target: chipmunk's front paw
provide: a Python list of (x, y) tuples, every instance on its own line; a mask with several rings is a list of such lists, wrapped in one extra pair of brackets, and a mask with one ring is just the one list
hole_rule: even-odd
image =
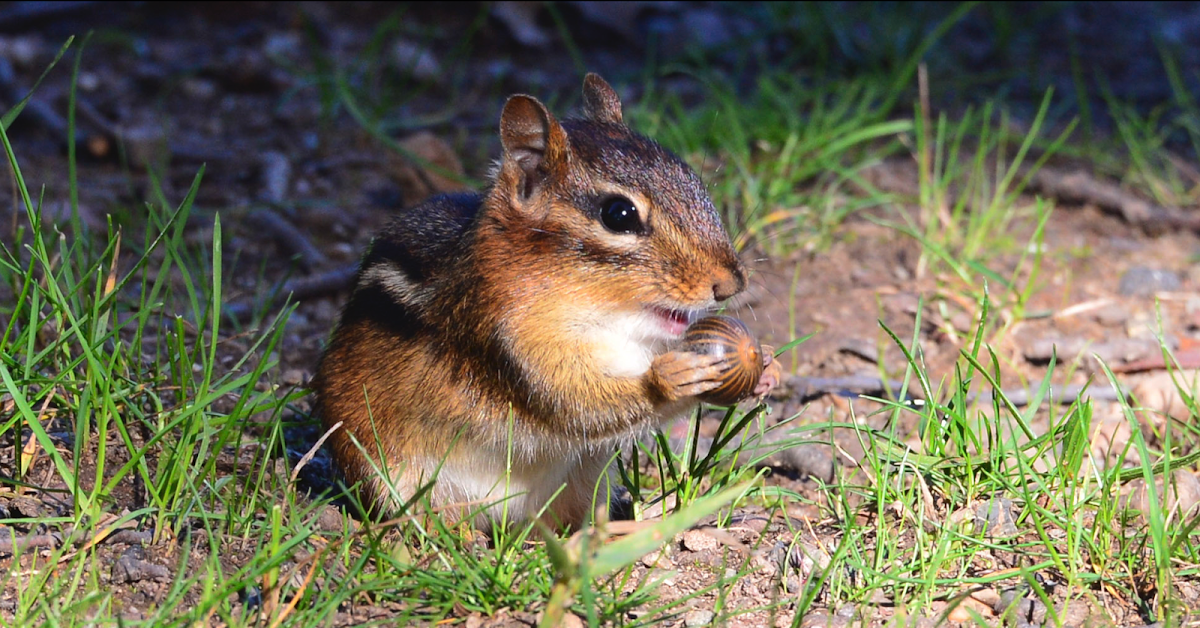
[(668, 401), (674, 401), (688, 397), (694, 397), (714, 389), (721, 384), (718, 378), (725, 368), (726, 357), (704, 355), (683, 351), (672, 351), (656, 357), (651, 367), (651, 377), (655, 386)]
[(758, 397), (764, 397), (781, 381), (782, 373), (782, 368), (779, 362), (774, 357), (774, 348), (768, 345), (762, 345), (764, 370), (757, 384), (754, 389), (754, 395)]

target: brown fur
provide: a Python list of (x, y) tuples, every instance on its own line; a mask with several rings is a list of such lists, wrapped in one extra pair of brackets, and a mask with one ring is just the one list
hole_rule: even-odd
[[(643, 340), (639, 325), (653, 307), (703, 309), (743, 289), (744, 272), (701, 181), (679, 158), (623, 125), (619, 99), (605, 81), (591, 74), (585, 82), (585, 119), (559, 123), (536, 98), (514, 95), (506, 105), (499, 124), (504, 154), (486, 193), (435, 198), (398, 216), (376, 239), (363, 262), (355, 291), (316, 373), (316, 409), (326, 426), (343, 423), (329, 441), (349, 484), (360, 484), (367, 504), (392, 512), (440, 469), (442, 479), (429, 495), (433, 506), (510, 497), (509, 519), (533, 517), (557, 490), (547, 520), (576, 527), (589, 517), (593, 493), (616, 443), (688, 412), (721, 369), (712, 359), (672, 350), (672, 343)], [(643, 234), (613, 234), (597, 218), (603, 200), (614, 195), (630, 197), (642, 218)], [(505, 514), (500, 504), (478, 519), (481, 526)], [(386, 470), (397, 493), (392, 495), (373, 467)]]

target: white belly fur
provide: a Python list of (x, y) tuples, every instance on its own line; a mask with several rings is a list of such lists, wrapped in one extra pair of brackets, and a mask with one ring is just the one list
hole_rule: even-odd
[[(477, 523), (483, 528), (498, 521), (522, 522), (539, 517), (544, 510), (553, 513), (576, 507), (582, 500), (590, 506), (592, 493), (611, 452), (611, 448), (579, 450), (560, 456), (519, 464), (514, 461), (511, 466), (506, 452), (497, 452), (478, 447), (464, 447), (464, 443), (459, 443), (456, 453), (444, 461), (429, 459), (417, 461), (419, 469), (395, 469), (392, 476), (402, 478), (395, 486), (405, 500), (437, 473), (436, 483), (429, 496), (433, 506), (463, 505), (463, 513), (478, 512)], [(601, 492), (600, 503), (605, 503), (605, 498)]]
[(582, 322), (581, 337), (607, 375), (614, 377), (639, 377), (648, 372), (654, 358), (672, 338), (668, 336), (652, 315), (631, 313), (584, 316), (578, 318)]

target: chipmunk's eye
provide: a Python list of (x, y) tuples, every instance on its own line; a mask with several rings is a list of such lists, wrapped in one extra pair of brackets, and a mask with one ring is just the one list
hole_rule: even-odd
[(639, 233), (644, 230), (638, 210), (630, 200), (619, 196), (615, 196), (602, 201), (600, 212), (600, 220), (605, 227), (615, 233)]

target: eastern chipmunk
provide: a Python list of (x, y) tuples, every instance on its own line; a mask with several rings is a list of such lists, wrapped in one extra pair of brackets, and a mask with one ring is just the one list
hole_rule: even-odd
[[(352, 296), (313, 379), (317, 411), (327, 428), (341, 422), (329, 441), (348, 482), (359, 484), (365, 503), (377, 511), (392, 512), (437, 475), (428, 500), (434, 508), (484, 509), (477, 523), (485, 528), (497, 519), (528, 520), (546, 509), (546, 521), (575, 528), (590, 518), (595, 490), (617, 444), (684, 415), (697, 406), (696, 396), (716, 387), (723, 360), (674, 349), (690, 322), (745, 288), (745, 270), (699, 177), (679, 157), (624, 125), (619, 97), (601, 77), (590, 73), (584, 81), (584, 118), (558, 122), (536, 98), (516, 94), (506, 101), (499, 124), (503, 152), (485, 193), (438, 196), (398, 215), (376, 238), (362, 261)], [(770, 363), (754, 392), (763, 394), (778, 381), (779, 365)]]

